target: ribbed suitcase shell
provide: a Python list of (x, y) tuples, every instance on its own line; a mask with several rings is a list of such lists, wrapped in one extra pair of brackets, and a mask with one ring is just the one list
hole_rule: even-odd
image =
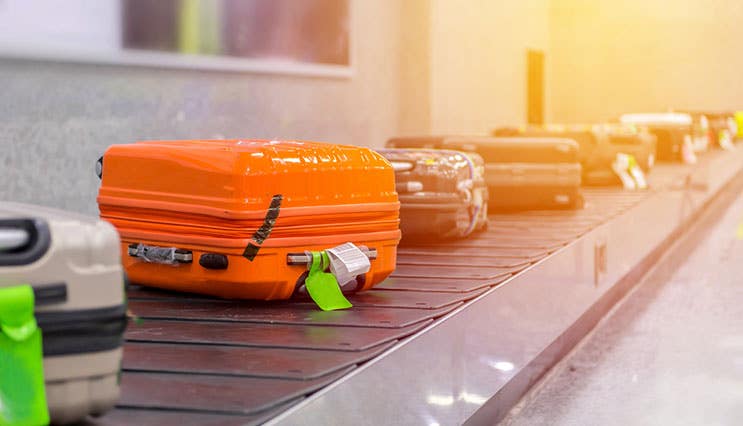
[(581, 167), (578, 161), (578, 145), (574, 140), (562, 138), (455, 136), (443, 137), (403, 137), (390, 139), (387, 144), (391, 147), (414, 147), (443, 148), (474, 152), (482, 156), (485, 162), (485, 177), (489, 192), (489, 208), (494, 209), (569, 208), (582, 206), (582, 196), (580, 191), (581, 177)]
[[(102, 182), (98, 198), (101, 217), (113, 223), (120, 231), (124, 253), (131, 244), (173, 247), (192, 252), (193, 261), (175, 266), (147, 262), (124, 254), (124, 264), (131, 281), (162, 288), (208, 294), (227, 298), (286, 299), (293, 294), (306, 267), (287, 264), (287, 254), (330, 248), (348, 241), (377, 250), (377, 258), (371, 261), (371, 270), (359, 280), (358, 290), (367, 289), (380, 282), (394, 270), (399, 238), (399, 207), (392, 168), (382, 156), (366, 148), (299, 141), (233, 140), (155, 141), (110, 146), (102, 160)], [(202, 255), (227, 256), (227, 269), (210, 269), (202, 265)]]
[(51, 420), (55, 423), (67, 423), (79, 421), (89, 414), (101, 414), (113, 407), (119, 396), (118, 376), (122, 357), (122, 337), (126, 324), (122, 267), (120, 262), (119, 241), (117, 233), (111, 225), (100, 220), (44, 207), (2, 202), (0, 206), (0, 234), (14, 230), (22, 230), (32, 236), (20, 244), (5, 240), (0, 251), (0, 287), (29, 283), (34, 288), (36, 305), (35, 316), (42, 333), (47, 403)]
[(582, 166), (583, 184), (617, 184), (622, 183), (612, 169), (612, 164), (619, 153), (633, 155), (646, 173), (651, 169), (655, 161), (655, 151), (656, 137), (648, 132), (639, 131), (633, 126), (627, 126), (615, 124), (581, 125), (553, 125), (544, 127), (536, 126), (514, 129), (496, 129), (493, 134), (500, 135), (507, 134), (511, 137), (535, 137), (568, 138), (577, 142), (579, 146), (578, 158)]
[(397, 190), (401, 204), (401, 228), (404, 242), (411, 242), (456, 237), (464, 237), (487, 226), (487, 211), (488, 191), (484, 179), (484, 160), (477, 154), (447, 150), (406, 148), (377, 150), (397, 169), (395, 173)]
[(535, 138), (523, 137), (505, 138), (483, 137), (478, 138), (472, 137), (463, 138), (451, 137), (446, 140), (445, 147), (453, 149), (476, 152), (482, 156), (486, 163), (498, 162), (503, 163), (539, 163), (543, 164), (578, 163), (578, 146), (576, 142), (565, 138)]
[(649, 132), (657, 137), (656, 146), (657, 159), (661, 161), (677, 161), (682, 160), (683, 150), (683, 145), (688, 141), (691, 145), (693, 130), (693, 121), (691, 116), (687, 114), (673, 113), (651, 113), (641, 114), (625, 114), (620, 117), (621, 123), (641, 126), (647, 128)]
[(390, 139), (387, 144), (388, 147), (405, 148), (439, 148), (459, 150), (479, 153), (486, 163), (573, 163), (578, 161), (578, 146), (575, 142), (562, 138), (505, 137), (469, 136), (444, 136), (438, 137), (426, 136), (424, 137), (402, 137)]

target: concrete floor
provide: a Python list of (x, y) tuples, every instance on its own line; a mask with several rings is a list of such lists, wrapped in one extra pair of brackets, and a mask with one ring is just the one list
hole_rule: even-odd
[(739, 194), (727, 210), (706, 215), (692, 233), (682, 240), (646, 278), (640, 287), (633, 293), (582, 342), (575, 351), (559, 364), (540, 385), (522, 400), (502, 423), (510, 425), (743, 425), (743, 234), (743, 194)]

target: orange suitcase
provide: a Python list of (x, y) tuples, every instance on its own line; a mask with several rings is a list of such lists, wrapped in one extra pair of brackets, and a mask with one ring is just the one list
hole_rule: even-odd
[(371, 268), (343, 290), (365, 290), (382, 281), (395, 269), (397, 246), (399, 239), (399, 205), (392, 168), (382, 156), (366, 148), (300, 141), (222, 140), (196, 140), (192, 141), (153, 141), (111, 146), (99, 161), (98, 172), (102, 180), (98, 200), (101, 217), (115, 225), (121, 234), (123, 262), (130, 281), (150, 286), (222, 297), (272, 300), (289, 298), (303, 283), (308, 260), (305, 251), (319, 251), (350, 242), (359, 246), (370, 259)]

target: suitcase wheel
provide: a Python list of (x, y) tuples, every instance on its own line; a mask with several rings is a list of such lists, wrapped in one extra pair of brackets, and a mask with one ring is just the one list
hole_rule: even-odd
[(199, 265), (206, 269), (215, 270), (224, 270), (228, 268), (229, 264), (227, 256), (223, 254), (211, 253), (205, 253), (200, 256)]

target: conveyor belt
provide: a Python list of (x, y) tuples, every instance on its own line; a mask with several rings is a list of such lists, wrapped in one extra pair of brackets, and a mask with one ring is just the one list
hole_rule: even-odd
[(663, 424), (671, 425), (743, 424), (743, 406), (740, 393), (743, 380), (741, 331), (743, 327), (743, 289), (740, 276), (743, 263), (743, 239), (739, 233), (743, 222), (743, 186), (740, 182), (714, 201), (714, 206), (674, 246), (642, 281), (637, 290), (629, 295), (569, 356), (562, 360), (534, 392), (527, 396), (503, 423), (510, 426), (525, 426), (539, 424), (562, 425), (598, 424), (604, 425)]
[[(398, 267), (392, 277), (373, 290), (349, 297), (355, 308), (345, 311), (323, 312), (307, 301), (264, 303), (219, 300), (133, 286), (128, 293), (131, 311), (143, 318), (141, 324), (130, 324), (126, 337), (122, 383), (122, 397), (116, 410), (99, 420), (103, 424), (247, 424), (265, 421), (382, 353), (397, 343), (514, 275), (521, 272), (600, 225), (623, 213), (652, 195), (653, 191), (627, 192), (616, 189), (585, 189), (586, 207), (576, 211), (539, 211), (491, 215), (488, 230), (473, 238), (423, 246), (401, 246), (398, 255)], [(689, 170), (680, 164), (660, 167), (658, 173), (668, 181)]]

